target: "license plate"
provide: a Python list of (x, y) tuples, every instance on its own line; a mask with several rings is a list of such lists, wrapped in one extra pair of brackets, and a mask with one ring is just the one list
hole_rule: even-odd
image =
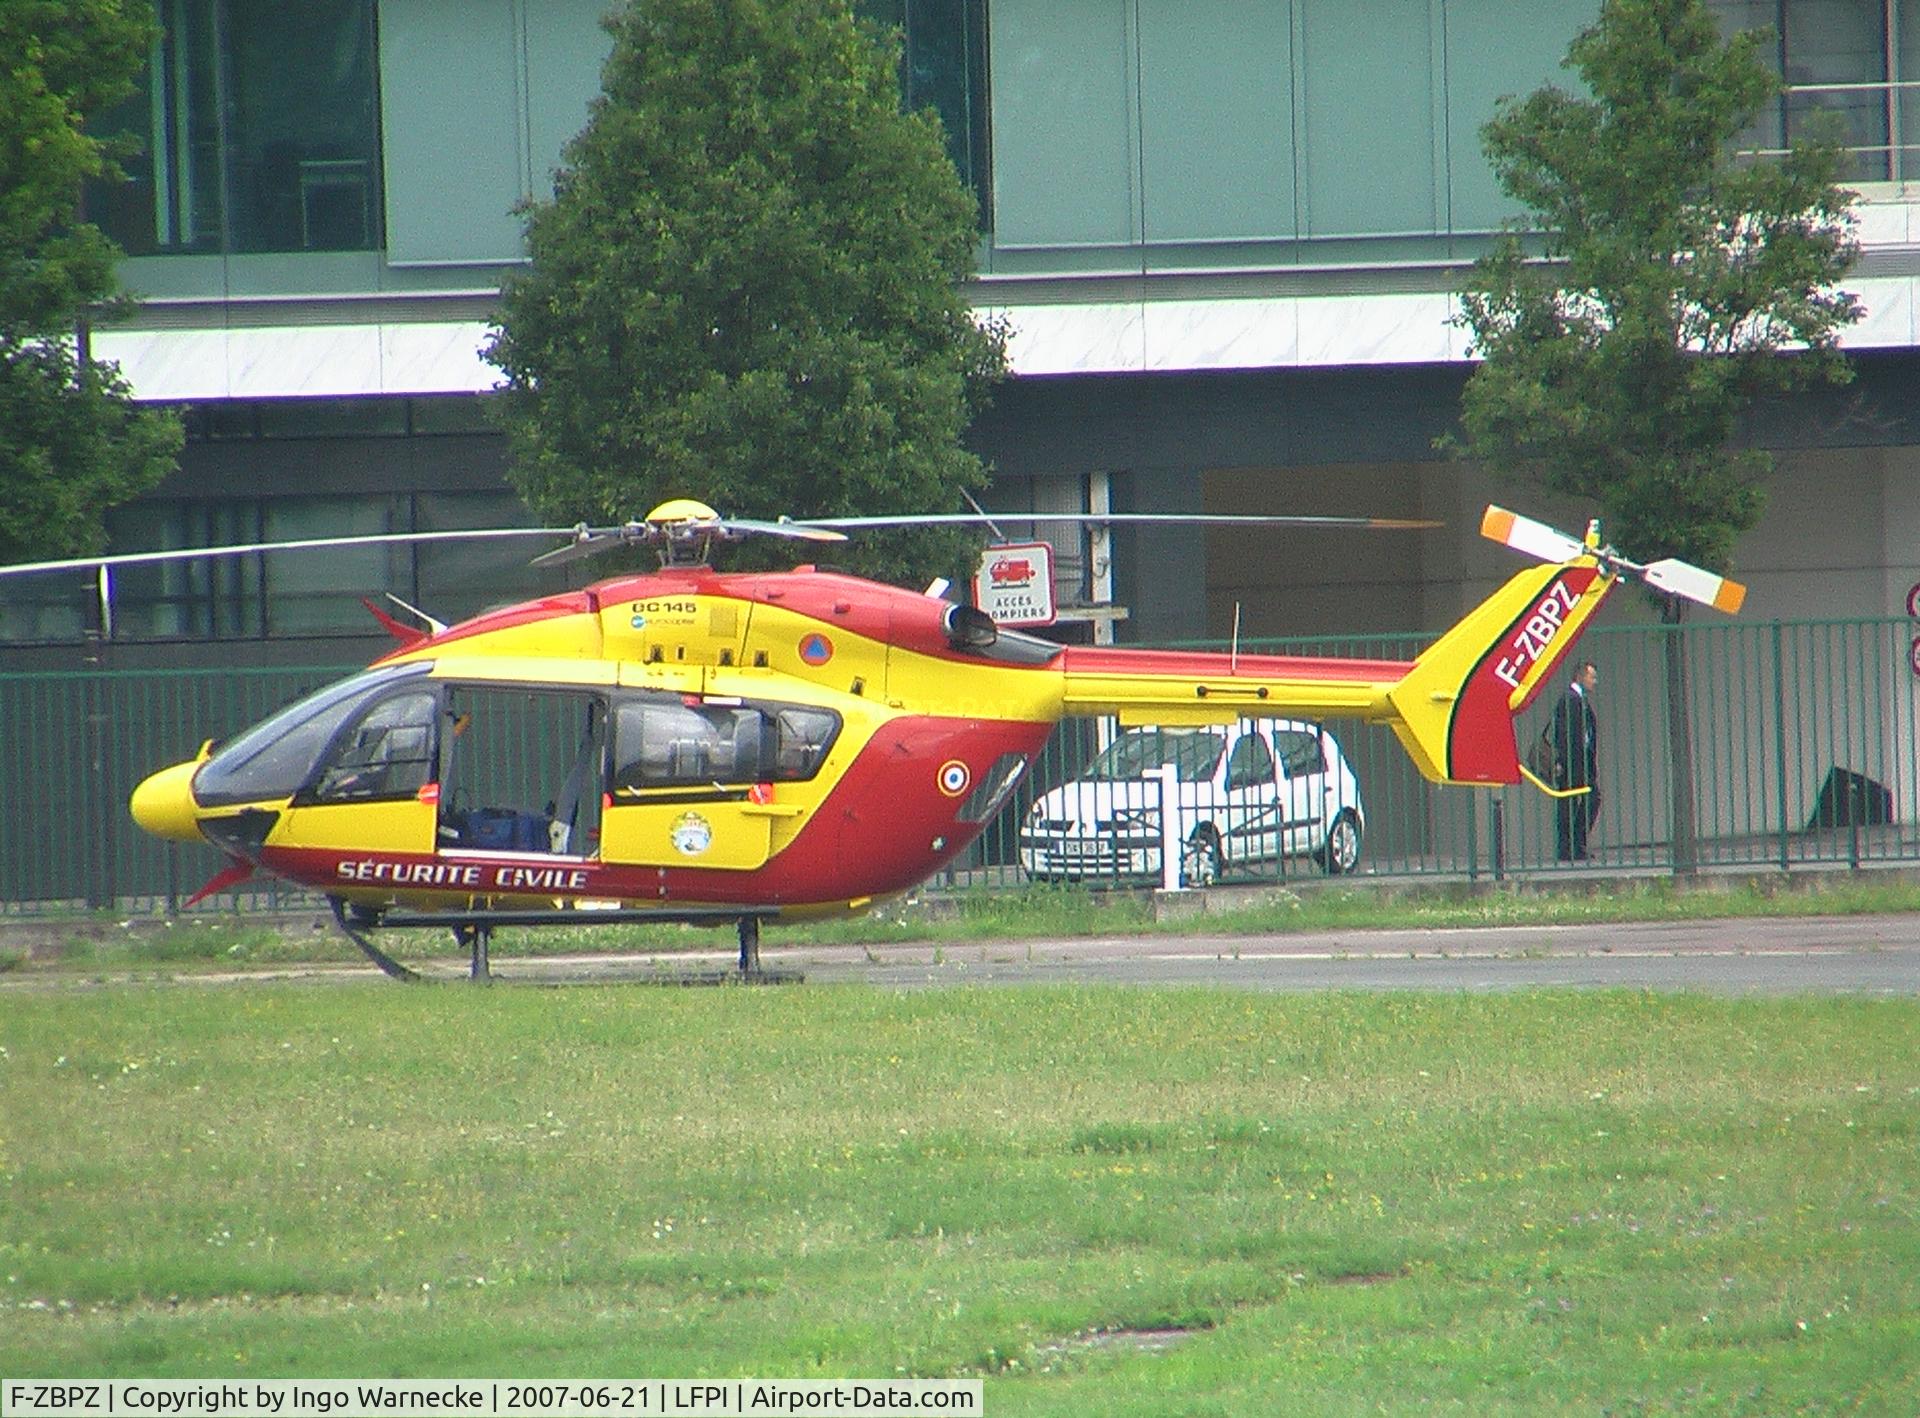
[(1088, 842), (1061, 842), (1056, 849), (1059, 855), (1067, 859), (1085, 859), (1105, 857), (1111, 854), (1111, 848), (1105, 842), (1092, 841)]

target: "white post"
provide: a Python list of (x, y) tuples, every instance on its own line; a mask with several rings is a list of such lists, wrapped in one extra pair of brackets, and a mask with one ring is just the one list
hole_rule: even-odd
[[(1087, 543), (1091, 577), (1089, 589), (1091, 603), (1097, 607), (1110, 607), (1113, 601), (1112, 530), (1109, 524), (1093, 523), (1087, 528)], [(1087, 488), (1087, 512), (1105, 515), (1111, 511), (1110, 477), (1104, 470), (1089, 474)], [(1109, 616), (1094, 620), (1093, 638), (1095, 645), (1112, 645), (1114, 641), (1114, 624)]]
[(1160, 846), (1162, 863), (1161, 889), (1170, 892), (1182, 890), (1177, 801), (1177, 768), (1171, 764), (1164, 764), (1148, 771), (1148, 776), (1158, 781), (1160, 806)]

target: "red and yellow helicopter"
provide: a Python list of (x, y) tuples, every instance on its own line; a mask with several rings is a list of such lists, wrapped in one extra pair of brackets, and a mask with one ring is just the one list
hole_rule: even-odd
[[(1546, 563), (1521, 570), (1411, 662), (1062, 645), (1005, 629), (971, 606), (816, 568), (724, 573), (709, 565), (713, 545), (756, 533), (827, 542), (858, 526), (972, 517), (730, 521), (699, 502), (680, 499), (625, 527), (587, 530), (540, 561), (567, 561), (617, 544), (660, 548), (659, 571), (621, 576), (418, 632), (390, 621), (405, 643), (362, 673), (318, 691), (236, 737), (145, 779), (131, 798), (136, 822), (159, 837), (212, 842), (232, 860), (209, 891), (262, 869), (326, 895), (345, 931), (389, 974), (411, 974), (370, 939), (375, 928), (448, 925), (473, 947), (475, 976), (485, 974), (488, 935), (498, 925), (643, 919), (738, 923), (742, 973), (757, 972), (760, 922), (857, 913), (928, 878), (966, 849), (992, 819), (1063, 716), (1116, 715), (1122, 724), (1223, 724), (1245, 716), (1348, 717), (1390, 725), (1423, 775), (1439, 783), (1509, 785), (1523, 779), (1513, 727), (1611, 591), (1627, 577), (1732, 612), (1744, 594), (1737, 584), (1675, 560), (1640, 565), (1599, 544), (1597, 526), (1582, 541), (1500, 508), (1487, 509), (1482, 534)], [(534, 784), (501, 785), (489, 776), (507, 758), (537, 765)], [(1284, 523), (1391, 526), (1365, 518), (1265, 518)]]

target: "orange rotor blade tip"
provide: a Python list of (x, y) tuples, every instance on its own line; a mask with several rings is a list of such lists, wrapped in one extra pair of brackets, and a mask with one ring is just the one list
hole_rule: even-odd
[(1714, 608), (1728, 614), (1737, 614), (1743, 605), (1747, 588), (1741, 583), (1729, 579), (1724, 581), (1716, 593), (1712, 604)]
[(1486, 538), (1497, 542), (1506, 543), (1512, 534), (1517, 515), (1506, 509), (1491, 504), (1485, 510), (1481, 526), (1481, 534)]

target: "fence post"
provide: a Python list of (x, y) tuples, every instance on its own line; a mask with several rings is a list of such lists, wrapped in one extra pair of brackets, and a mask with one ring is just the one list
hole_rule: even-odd
[(1782, 621), (1776, 618), (1771, 627), (1774, 680), (1775, 753), (1779, 819), (1779, 861), (1782, 875), (1790, 870), (1790, 834), (1787, 799), (1787, 743), (1785, 719), (1786, 699), (1784, 668), (1784, 629)]
[(1171, 763), (1149, 770), (1149, 775), (1157, 780), (1159, 785), (1161, 872), (1161, 889), (1170, 893), (1182, 889), (1177, 794), (1177, 767)]
[(1496, 793), (1491, 802), (1491, 830), (1492, 866), (1494, 881), (1499, 882), (1504, 880), (1505, 873), (1504, 830), (1504, 795)]

